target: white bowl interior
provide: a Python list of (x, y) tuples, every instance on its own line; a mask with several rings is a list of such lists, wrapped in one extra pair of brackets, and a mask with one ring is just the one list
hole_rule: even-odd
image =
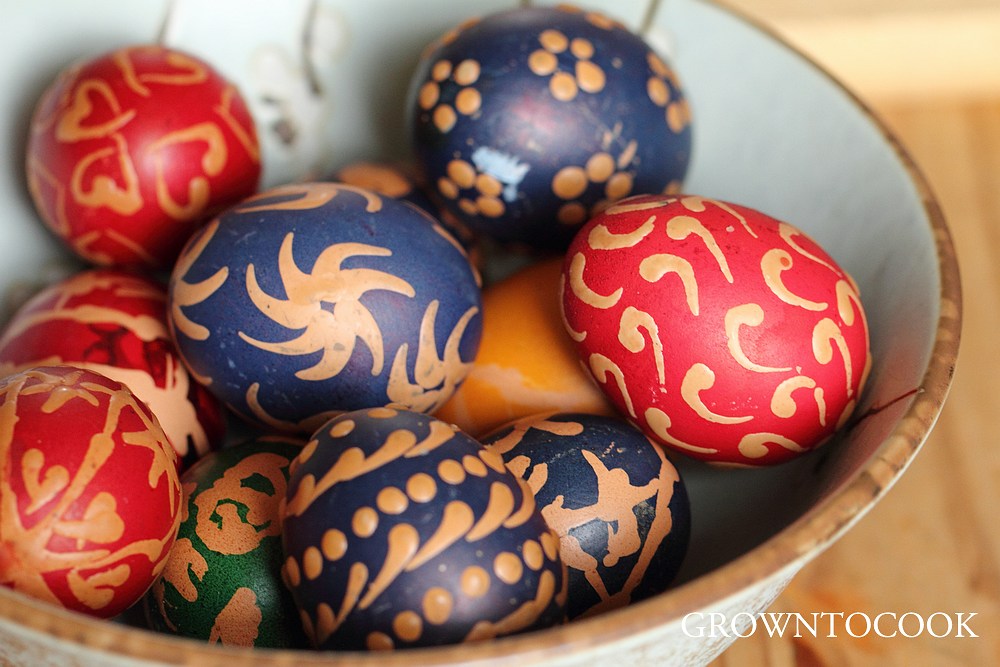
[[(819, 241), (857, 280), (869, 319), (874, 367), (854, 427), (824, 447), (789, 464), (766, 470), (720, 470), (677, 458), (687, 482), (694, 511), (692, 545), (680, 580), (685, 583), (709, 574), (761, 544), (834, 495), (854, 479), (906, 413), (931, 361), (940, 312), (941, 277), (934, 233), (921, 188), (897, 146), (849, 93), (780, 42), (715, 4), (698, 0), (663, 0), (654, 7), (643, 0), (588, 3), (638, 29), (674, 63), (692, 105), (695, 151), (685, 191), (751, 206), (798, 226)], [(31, 108), (44, 87), (68, 62), (129, 43), (158, 39), (188, 49), (214, 63), (240, 85), (257, 119), (264, 146), (265, 184), (327, 176), (335, 166), (359, 159), (397, 159), (407, 157), (401, 108), (408, 76), (422, 47), (463, 18), (518, 4), (509, 0), (423, 1), (269, 0), (95, 0), (85, 3), (39, 0), (7, 12), (0, 32), (3, 61), (22, 65), (0, 68), (0, 154), (6, 156), (0, 175), (0, 201), (7, 203), (0, 233), (0, 289), (22, 296), (16, 285), (41, 283), (63, 270), (67, 257), (35, 218), (23, 175), (24, 142)], [(299, 128), (296, 141), (280, 141), (275, 124), (282, 120)]]

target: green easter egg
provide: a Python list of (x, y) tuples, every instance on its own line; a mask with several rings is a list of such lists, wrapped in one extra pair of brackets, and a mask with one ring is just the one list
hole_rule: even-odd
[(263, 437), (206, 455), (180, 477), (185, 499), (178, 536), (162, 574), (144, 598), (146, 617), (152, 629), (231, 646), (287, 648), (307, 646), (294, 603), (281, 579), (282, 551), (278, 508), (287, 486), (289, 463), (301, 449), (303, 441), (279, 437)]

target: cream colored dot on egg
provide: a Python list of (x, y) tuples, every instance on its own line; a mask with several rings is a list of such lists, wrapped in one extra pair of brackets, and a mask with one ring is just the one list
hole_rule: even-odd
[(457, 116), (453, 108), (448, 105), (440, 105), (434, 109), (432, 116), (434, 125), (440, 132), (447, 133), (453, 128), (457, 121)]
[(472, 455), (465, 455), (462, 460), (463, 466), (468, 473), (477, 477), (483, 477), (487, 474), (487, 470), (486, 466), (480, 458)]
[(431, 77), (436, 81), (440, 82), (446, 80), (451, 75), (452, 69), (452, 63), (446, 60), (440, 60), (433, 65), (431, 72)]
[(347, 550), (348, 544), (346, 535), (342, 531), (332, 528), (326, 531), (321, 539), (320, 548), (324, 557), (328, 560), (335, 561), (343, 557)]
[(438, 181), (438, 190), (441, 194), (443, 196), (449, 199), (456, 199), (459, 194), (458, 186), (450, 179), (442, 177)]
[(378, 514), (372, 507), (361, 507), (356, 510), (352, 518), (352, 528), (355, 534), (360, 537), (369, 537), (377, 531), (378, 523)]
[(440, 625), (446, 622), (450, 618), (452, 611), (454, 602), (452, 594), (446, 589), (439, 587), (431, 587), (426, 592), (422, 601), (422, 610), (427, 622), (436, 625)]
[(492, 218), (496, 218), (502, 216), (505, 211), (505, 207), (502, 201), (495, 197), (482, 196), (477, 198), (476, 203), (477, 208), (481, 215)]
[(474, 598), (478, 598), (484, 596), (488, 591), (490, 587), (490, 575), (481, 567), (473, 565), (466, 568), (462, 573), (460, 579), (460, 586), (463, 593), (468, 596)]
[(301, 572), (298, 563), (294, 557), (289, 556), (285, 561), (283, 570), (285, 582), (291, 587), (298, 587), (301, 582)]
[(437, 104), (440, 98), (440, 86), (435, 82), (431, 81), (421, 85), (418, 96), (418, 103), (420, 107), (425, 110), (429, 110)]
[(410, 610), (406, 610), (397, 614), (394, 618), (392, 624), (393, 630), (398, 637), (404, 641), (413, 642), (420, 638), (423, 631), (423, 621), (419, 614)]
[(477, 61), (470, 59), (461, 61), (455, 69), (453, 77), (456, 83), (463, 86), (467, 86), (476, 82), (480, 75), (480, 65)]
[(521, 559), (515, 553), (505, 552), (501, 552), (494, 560), (493, 569), (496, 576), (502, 581), (508, 584), (513, 584), (517, 582), (521, 579), (523, 572), (523, 567)]
[(591, 156), (588, 160), (585, 166), (586, 175), (589, 180), (596, 183), (600, 183), (604, 182), (614, 173), (615, 167), (615, 162), (611, 155), (605, 152), (599, 152)]
[(540, 569), (544, 563), (544, 554), (540, 545), (536, 540), (527, 540), (523, 545), (522, 552), (525, 563), (529, 568), (536, 571)]
[(476, 177), (476, 188), (484, 195), (493, 197), (497, 197), (502, 193), (503, 185), (497, 178), (489, 174), (482, 173)]
[(437, 488), (436, 483), (430, 475), (421, 472), (413, 475), (406, 481), (406, 491), (409, 497), (414, 501), (420, 503), (428, 502), (434, 498), (437, 492)]
[(467, 189), (475, 186), (477, 173), (475, 167), (469, 163), (463, 160), (451, 160), (446, 167), (446, 172), (449, 178), (459, 187)]
[(466, 471), (458, 461), (448, 459), (440, 462), (438, 466), (438, 475), (446, 484), (455, 485), (462, 483), (466, 477)]
[(482, 98), (478, 90), (471, 88), (465, 88), (456, 95), (455, 104), (456, 109), (465, 116), (470, 116), (476, 113), (481, 107)]
[(612, 200), (620, 199), (630, 194), (633, 186), (633, 180), (631, 176), (625, 173), (616, 173), (608, 180), (605, 190), (607, 197)]
[(403, 512), (407, 509), (409, 503), (409, 499), (403, 491), (395, 487), (390, 486), (382, 489), (378, 494), (376, 500), (377, 507), (383, 512), (387, 514), (397, 515)]
[(559, 101), (569, 101), (575, 98), (578, 92), (578, 87), (575, 77), (565, 72), (556, 72), (550, 79), (549, 86), (551, 94)]
[(584, 222), (587, 218), (587, 210), (583, 205), (577, 202), (572, 202), (564, 205), (560, 208), (557, 214), (557, 219), (559, 223), (566, 225), (576, 225)]
[(578, 58), (586, 60), (591, 58), (594, 53), (594, 45), (588, 40), (580, 37), (572, 39), (570, 43), (570, 52)]
[(529, 69), (535, 74), (539, 76), (547, 76), (553, 73), (558, 67), (558, 58), (551, 52), (544, 50), (536, 50), (529, 55), (528, 62)]
[(322, 572), (323, 566), (323, 557), (319, 549), (314, 546), (310, 546), (304, 551), (302, 559), (302, 567), (303, 573), (306, 579), (311, 581), (317, 579)]
[(555, 195), (562, 199), (568, 200), (577, 198), (584, 193), (588, 184), (587, 176), (585, 170), (578, 166), (567, 166), (559, 170), (553, 178), (552, 185), (552, 190)]
[(388, 635), (382, 632), (377, 631), (373, 631), (366, 636), (366, 649), (374, 651), (380, 651), (393, 650), (395, 647), (393, 639)]
[(547, 50), (553, 53), (560, 53), (564, 51), (568, 48), (569, 42), (568, 38), (560, 31), (553, 29), (547, 29), (542, 32), (539, 37), (540, 44)]
[(666, 106), (670, 98), (669, 89), (664, 80), (652, 76), (647, 83), (647, 93), (651, 101), (658, 106)]

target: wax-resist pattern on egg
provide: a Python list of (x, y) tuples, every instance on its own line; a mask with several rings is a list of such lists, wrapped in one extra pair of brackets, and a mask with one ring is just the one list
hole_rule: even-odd
[(479, 278), (461, 245), (438, 223), (417, 208), (367, 190), (342, 184), (316, 183), (279, 187), (252, 197), (207, 225), (185, 248), (170, 280), (170, 319), (180, 351), (201, 382), (239, 413), (265, 426), (290, 431), (308, 432), (337, 412), (392, 403), (419, 411), (431, 411), (447, 400), (464, 377), (478, 347), (481, 327)]
[(286, 495), (289, 464), (306, 442), (274, 436), (263, 436), (207, 455), (180, 477), (184, 495), (184, 509), (178, 535), (161, 575), (144, 599), (147, 617), (153, 629), (231, 646), (281, 647), (302, 647), (307, 645), (292, 598), (281, 580), (282, 551), (279, 507)]
[(27, 174), (31, 194), (43, 221), (81, 257), (94, 264), (169, 268), (186, 239), (205, 219), (256, 190), (260, 171), (260, 158), (254, 123), (237, 89), (200, 59), (180, 51), (154, 45), (123, 48), (67, 68), (45, 92), (33, 115), (27, 150)]
[(123, 385), (91, 371), (66, 366), (33, 368), (7, 377), (0, 385), (0, 420), (5, 426), (0, 435), (0, 565), (0, 583), (39, 599), (98, 617), (113, 617), (140, 599), (162, 569), (177, 532), (180, 515), (181, 492), (175, 453), (150, 411)]
[(604, 15), (562, 6), (501, 11), (455, 29), (426, 50), (411, 81), (408, 104), (417, 163), (445, 209), (476, 231), (505, 242), (521, 243), (540, 248), (565, 248), (575, 229), (615, 200), (639, 192), (677, 192), (687, 171), (691, 142), (691, 116), (688, 102), (671, 67), (638, 36)]
[(690, 532), (690, 510), (686, 490), (678, 472), (659, 448), (640, 431), (620, 418), (584, 414), (554, 413), (523, 418), (484, 437), (483, 445), (502, 456), (508, 467), (527, 481), (547, 522), (561, 537), (561, 556), (569, 572), (567, 614), (570, 619), (602, 613), (665, 591), (679, 570), (686, 551)]
[(205, 454), (220, 445), (225, 432), (223, 409), (217, 400), (190, 376), (175, 348), (168, 329), (166, 314), (166, 287), (150, 278), (117, 269), (94, 269), (81, 272), (42, 290), (21, 307), (3, 329), (0, 339), (0, 377), (38, 365), (69, 364), (94, 371), (125, 384), (153, 412), (177, 453), (183, 469)]
[(415, 412), (379, 408), (346, 413), (323, 426), (294, 462), (283, 519), (284, 577), (295, 597), (307, 632), (318, 648), (379, 650), (477, 641), (543, 627), (562, 621), (565, 592), (564, 568), (558, 556), (558, 538), (545, 523), (526, 484), (505, 468), (502, 458), (446, 423)]
[(819, 445), (845, 424), (856, 406), (871, 365), (866, 319), (856, 284), (821, 247), (795, 227), (743, 206), (696, 197), (639, 196), (620, 201), (582, 227), (565, 258), (563, 290), (565, 326), (576, 341), (583, 361), (619, 410), (661, 443), (698, 458), (734, 464), (760, 465), (782, 462)]

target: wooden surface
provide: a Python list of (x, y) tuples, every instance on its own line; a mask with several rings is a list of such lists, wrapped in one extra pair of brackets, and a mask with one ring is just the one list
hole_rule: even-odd
[[(862, 666), (1000, 666), (1000, 458), (997, 418), (1000, 408), (1000, 260), (1000, 67), (991, 73), (996, 84), (957, 95), (912, 83), (904, 95), (895, 84), (880, 90), (877, 76), (865, 72), (866, 86), (852, 86), (894, 131), (928, 179), (941, 204), (958, 248), (964, 295), (964, 326), (957, 370), (950, 397), (934, 430), (910, 468), (882, 501), (843, 538), (803, 570), (772, 608), (771, 612), (868, 614), (916, 612), (925, 618), (939, 612), (952, 615), (976, 613), (968, 625), (980, 638), (935, 638), (926, 634), (913, 638), (849, 637), (840, 622), (836, 638), (810, 636), (771, 638), (763, 629), (733, 644), (711, 667)], [(838, 73), (850, 85), (851, 71)], [(938, 617), (937, 632), (943, 632), (943, 617)], [(856, 634), (863, 634), (859, 616)]]

